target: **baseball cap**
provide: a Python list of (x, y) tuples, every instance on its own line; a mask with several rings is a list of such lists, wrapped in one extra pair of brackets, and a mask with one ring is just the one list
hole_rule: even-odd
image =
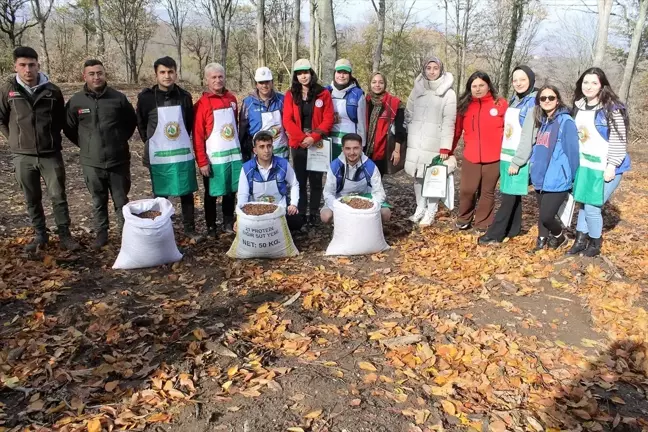
[(308, 70), (312, 69), (311, 62), (307, 59), (300, 59), (295, 62), (293, 69), (294, 72), (299, 71)]
[(271, 70), (267, 67), (261, 67), (257, 69), (256, 68), (255, 76), (254, 78), (256, 82), (269, 81), (273, 80), (273, 78)]
[(349, 60), (345, 59), (340, 59), (336, 61), (335, 66), (335, 71), (346, 71), (350, 73), (352, 72), (352, 66)]

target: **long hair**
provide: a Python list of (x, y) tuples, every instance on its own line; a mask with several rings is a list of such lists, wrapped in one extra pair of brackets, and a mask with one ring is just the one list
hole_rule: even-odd
[(599, 103), (604, 111), (607, 120), (608, 126), (612, 125), (616, 130), (617, 126), (612, 119), (612, 113), (618, 110), (622, 115), (627, 130), (629, 127), (629, 120), (626, 106), (620, 99), (613, 90), (603, 70), (597, 67), (592, 67), (583, 72), (576, 83), (576, 88), (574, 92), (574, 107), (576, 107), (576, 102), (585, 97), (582, 90), (582, 84), (586, 75), (596, 75), (598, 78), (601, 85), (601, 88), (599, 92)]
[(464, 114), (468, 108), (469, 105), (472, 100), (471, 86), (474, 80), (480, 79), (487, 83), (489, 90), (493, 97), (496, 102), (498, 98), (497, 91), (493, 85), (491, 80), (488, 74), (484, 72), (480, 71), (476, 71), (467, 80), (464, 92), (461, 96), (458, 102), (458, 111), (460, 114)]
[(536, 96), (534, 111), (534, 118), (536, 127), (540, 127), (543, 122), (548, 118), (547, 113), (541, 108), (540, 103), (540, 98), (543, 91), (548, 89), (553, 91), (557, 98), (557, 105), (554, 114), (561, 109), (565, 108), (566, 110), (567, 106), (563, 100), (560, 92), (556, 86), (552, 85), (545, 85), (539, 89)]
[[(302, 102), (302, 84), (298, 81), (297, 76), (297, 72), (293, 72), (291, 86), (290, 90), (293, 98), (294, 103), (301, 106)], [(307, 96), (307, 100), (309, 101), (322, 91), (323, 87), (318, 84), (318, 79), (317, 75), (313, 69), (309, 70), (311, 77), (311, 79), (308, 86), (309, 88)]]

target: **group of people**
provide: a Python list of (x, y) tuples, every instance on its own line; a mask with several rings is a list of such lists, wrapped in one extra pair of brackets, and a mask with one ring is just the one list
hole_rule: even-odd
[[(521, 198), (532, 184), (536, 192), (539, 209), (537, 249), (561, 247), (567, 240), (556, 214), (570, 192), (580, 205), (576, 239), (568, 253), (600, 254), (602, 229), (601, 210), (630, 166), (627, 149), (628, 114), (600, 68), (584, 71), (576, 85), (574, 108), (570, 110), (554, 85), (535, 88), (535, 74), (525, 65), (513, 71), (513, 96), (508, 102), (499, 96), (486, 72), (473, 72), (458, 100), (453, 88), (454, 78), (436, 56), (425, 60), (406, 104), (387, 91), (387, 78), (378, 71), (372, 75), (368, 95), (361, 89), (348, 59), (337, 60), (332, 85), (323, 88), (309, 61), (303, 58), (294, 63), (290, 89), (284, 95), (274, 90), (272, 72), (266, 66), (255, 70), (256, 88), (240, 102), (225, 86), (224, 66), (210, 62), (203, 71), (207, 89), (194, 105), (191, 94), (178, 85), (175, 60), (167, 56), (154, 61), (155, 85), (140, 92), (135, 110), (125, 95), (107, 85), (105, 68), (99, 60), (86, 60), (83, 70), (84, 88), (64, 103), (62, 93), (39, 69), (37, 52), (29, 47), (17, 47), (13, 53), (16, 72), (0, 90), (0, 131), (9, 141), (18, 182), (23, 191), (36, 237), (26, 248), (31, 251), (48, 243), (39, 178), (43, 178), (52, 201), (62, 248), (72, 250), (80, 248), (70, 233), (70, 220), (65, 189), (65, 170), (61, 153), (61, 132), (79, 147), (84, 178), (93, 202), (96, 237), (93, 247), (99, 249), (108, 242), (108, 202), (111, 195), (120, 227), (123, 223), (122, 208), (127, 202), (131, 184), (129, 140), (136, 128), (145, 145), (142, 159), (150, 174), (154, 197), (180, 196), (185, 235), (199, 241), (195, 225), (194, 194), (198, 189), (196, 165), (203, 181), (205, 218), (208, 235), (216, 236), (217, 197), (221, 197), (223, 231), (233, 232), (235, 206), (254, 201), (269, 201), (285, 207), (289, 228), (299, 230), (306, 224), (333, 223), (332, 202), (345, 195), (361, 194), (380, 204), (383, 222), (391, 217), (381, 177), (403, 168), (414, 180), (416, 209), (410, 220), (422, 226), (433, 224), (442, 197), (424, 196), (425, 169), (439, 160), (451, 174), (458, 166), (454, 153), (462, 136), (464, 144), (460, 178), (460, 201), (456, 225), (461, 231), (472, 227), (484, 232), (477, 241), (481, 244), (497, 243), (521, 233)], [(331, 145), (331, 160), (325, 185), (322, 170), (309, 170), (310, 147), (319, 148), (325, 138)], [(499, 182), (502, 194), (500, 207), (495, 213), (495, 189)]]

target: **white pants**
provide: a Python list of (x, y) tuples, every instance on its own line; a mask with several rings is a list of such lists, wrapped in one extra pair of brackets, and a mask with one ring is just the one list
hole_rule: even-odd
[(417, 211), (420, 209), (425, 209), (427, 212), (436, 214), (440, 198), (427, 198), (422, 196), (422, 192), (424, 179), (422, 178), (416, 178), (415, 181), (414, 188), (417, 206)]

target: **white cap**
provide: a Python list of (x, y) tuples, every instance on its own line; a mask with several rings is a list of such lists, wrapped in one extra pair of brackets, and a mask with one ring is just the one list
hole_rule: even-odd
[(256, 82), (269, 81), (273, 80), (273, 78), (272, 73), (268, 67), (261, 67), (257, 69), (256, 68), (255, 76), (254, 78)]

